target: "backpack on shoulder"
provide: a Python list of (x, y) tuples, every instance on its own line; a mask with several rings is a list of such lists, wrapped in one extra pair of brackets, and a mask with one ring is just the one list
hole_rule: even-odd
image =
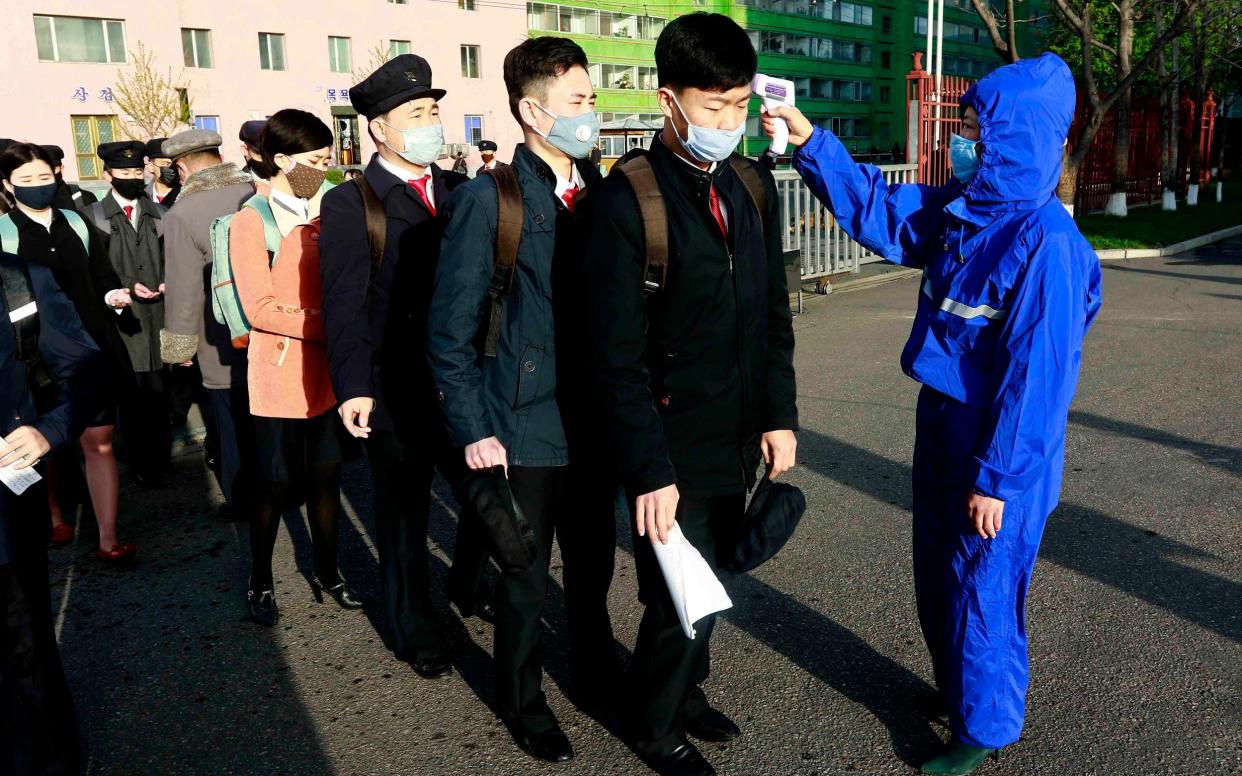
[[(231, 261), (229, 240), (231, 223), (236, 213), (230, 213), (213, 220), (210, 229), (210, 242), (212, 253), (211, 282), (213, 317), (221, 324), (227, 327), (235, 347), (244, 348), (246, 343), (252, 328), (244, 313), (236, 287)], [(243, 208), (249, 208), (257, 212), (262, 220), (265, 246), (269, 256), (269, 266), (274, 266), (281, 243), (281, 235), (267, 198), (257, 193), (243, 203)]]
[[(0, 250), (17, 256), (19, 250), (20, 236), (16, 225), (12, 219), (11, 213), (4, 213), (0, 218)], [(82, 217), (77, 211), (66, 209), (59, 209), (59, 212), (63, 215), (79, 238), (88, 254), (90, 249), (90, 234), (86, 223)]]
[[(659, 186), (646, 151), (635, 149), (617, 162), (609, 173), (624, 177), (634, 192), (638, 205), (642, 223), (645, 252), (643, 287), (645, 292), (655, 294), (662, 290), (666, 281), (669, 253), (667, 212)], [(767, 222), (768, 203), (766, 191), (759, 175), (752, 164), (743, 157), (735, 154), (729, 157), (728, 163), (743, 184), (765, 230), (771, 227)]]

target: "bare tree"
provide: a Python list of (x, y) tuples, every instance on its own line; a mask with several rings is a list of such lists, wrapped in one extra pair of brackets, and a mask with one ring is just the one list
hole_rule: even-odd
[(120, 123), (122, 133), (130, 138), (144, 141), (157, 137), (167, 137), (180, 127), (189, 125), (193, 121), (192, 104), (189, 94), (189, 82), (184, 79), (183, 71), (179, 71), (175, 78), (171, 68), (163, 72), (157, 68), (154, 54), (140, 42), (132, 49), (132, 67), (117, 72), (117, 79), (112, 89), (112, 108), (123, 119)]
[(360, 83), (391, 59), (390, 47), (384, 45), (382, 41), (377, 43), (367, 52), (368, 60), (359, 67), (354, 69), (352, 73), (355, 83)]
[(1019, 22), (1015, 15), (1015, 0), (1005, 0), (1004, 31), (1002, 36), (1001, 22), (986, 0), (971, 0), (973, 7), (983, 22), (990, 36), (993, 48), (999, 57), (1009, 63), (1017, 62), (1021, 59), (1017, 45), (1016, 26)]

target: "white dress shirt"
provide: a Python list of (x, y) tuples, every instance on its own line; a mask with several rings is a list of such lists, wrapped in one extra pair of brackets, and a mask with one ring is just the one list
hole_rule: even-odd
[(411, 180), (427, 179), (426, 190), (427, 199), (434, 209), (436, 205), (436, 200), (433, 190), (433, 178), (430, 166), (426, 167), (422, 175), (416, 175), (411, 171), (397, 165), (386, 159), (381, 155), (377, 155), (376, 158), (382, 167), (400, 180), (407, 183)]

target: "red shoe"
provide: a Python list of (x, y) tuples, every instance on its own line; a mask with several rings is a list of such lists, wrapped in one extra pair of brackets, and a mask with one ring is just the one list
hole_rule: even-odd
[(71, 542), (74, 537), (74, 529), (73, 525), (66, 523), (62, 523), (53, 526), (51, 534), (51, 543), (58, 546), (62, 546)]
[(101, 548), (97, 550), (97, 557), (104, 561), (115, 562), (131, 558), (136, 554), (136, 545), (125, 543), (118, 543), (110, 550), (106, 550)]

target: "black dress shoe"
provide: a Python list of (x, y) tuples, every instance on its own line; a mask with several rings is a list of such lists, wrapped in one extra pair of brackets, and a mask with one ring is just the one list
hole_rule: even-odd
[(575, 755), (571, 743), (560, 729), (555, 727), (550, 730), (537, 734), (529, 734), (511, 730), (515, 742), (524, 752), (537, 759), (551, 763), (560, 763), (567, 762), (573, 759)]
[(647, 761), (648, 766), (661, 776), (716, 776), (716, 771), (693, 744), (687, 743), (680, 746), (664, 757)]
[(452, 662), (448, 655), (443, 653), (437, 653), (429, 655), (417, 656), (407, 660), (418, 675), (426, 679), (436, 679), (448, 676), (452, 673)]
[(316, 577), (312, 577), (312, 589), (317, 602), (322, 604), (323, 600), (322, 593), (326, 592), (343, 609), (354, 610), (363, 608), (370, 603), (369, 599), (355, 592), (340, 580), (333, 586), (326, 586)]
[(247, 594), (248, 606), (252, 620), (261, 625), (268, 627), (274, 627), (278, 618), (278, 613), (274, 598), (274, 590), (269, 589), (259, 591), (249, 590)]
[(702, 741), (721, 743), (733, 740), (741, 735), (741, 731), (738, 726), (722, 713), (715, 709), (709, 707), (705, 713), (698, 718), (686, 723), (686, 733)]

